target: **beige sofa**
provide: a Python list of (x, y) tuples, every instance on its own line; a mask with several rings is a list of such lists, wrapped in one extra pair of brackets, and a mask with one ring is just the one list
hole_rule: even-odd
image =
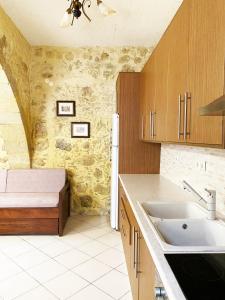
[(0, 234), (57, 234), (62, 235), (65, 224), (70, 212), (70, 202), (69, 198), (70, 191), (65, 169), (19, 169), (17, 170), (0, 170)]

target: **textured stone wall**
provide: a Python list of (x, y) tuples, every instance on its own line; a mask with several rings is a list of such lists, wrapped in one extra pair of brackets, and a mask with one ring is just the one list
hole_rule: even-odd
[(22, 121), (23, 121), (28, 141), (28, 145), (30, 146), (31, 137), (30, 114), (30, 97), (29, 74), (29, 65), (30, 61), (31, 47), (8, 16), (4, 12), (0, 6), (0, 64), (4, 70), (7, 76), (18, 104), (21, 113)]
[(9, 168), (29, 168), (30, 164), (29, 154), (26, 137), (18, 106), (9, 82), (4, 71), (0, 65), (0, 168), (8, 169)]
[[(72, 196), (75, 211), (79, 213), (94, 214), (107, 214), (109, 207), (110, 199), (110, 135), (112, 114), (115, 110), (116, 98), (116, 79), (120, 71), (140, 71), (150, 54), (151, 49), (141, 48), (81, 48), (73, 49), (49, 47), (34, 47), (32, 51), (32, 59), (30, 76), (31, 98), (31, 110), (33, 134), (33, 148), (32, 163), (33, 167), (64, 167), (69, 171), (72, 188)], [(71, 139), (70, 126), (70, 121), (91, 121), (91, 139)], [(56, 117), (56, 100), (76, 100), (77, 116), (70, 118)]]
[(202, 196), (206, 195), (204, 189), (205, 188), (211, 188), (217, 190), (217, 210), (225, 214), (225, 209), (224, 205), (225, 201), (225, 150), (205, 148), (195, 147), (191, 147), (179, 145), (162, 145), (161, 152), (161, 174), (165, 176), (172, 181), (177, 184), (181, 186), (182, 180), (186, 180), (193, 185), (193, 187), (197, 189)]

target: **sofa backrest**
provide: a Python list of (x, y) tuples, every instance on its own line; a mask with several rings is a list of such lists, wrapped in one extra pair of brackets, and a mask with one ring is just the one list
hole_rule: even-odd
[(29, 193), (36, 192), (50, 192), (48, 193), (58, 192), (64, 187), (66, 180), (66, 173), (65, 169), (18, 169), (14, 170), (8, 170), (8, 172), (6, 192), (25, 192)]
[(0, 192), (5, 192), (6, 190), (7, 174), (7, 170), (2, 170), (4, 169), (0, 170)]

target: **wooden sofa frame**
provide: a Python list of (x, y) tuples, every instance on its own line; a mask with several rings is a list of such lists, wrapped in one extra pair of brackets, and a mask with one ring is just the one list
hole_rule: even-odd
[(63, 232), (67, 219), (70, 215), (70, 186), (68, 180), (64, 187), (59, 194), (59, 203), (57, 207), (48, 207), (26, 208), (0, 208), (0, 235), (57, 235), (62, 236)]

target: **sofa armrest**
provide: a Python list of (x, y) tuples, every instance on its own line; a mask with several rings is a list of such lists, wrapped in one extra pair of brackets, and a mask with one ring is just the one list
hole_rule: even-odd
[(70, 189), (70, 184), (68, 180), (67, 180), (64, 186), (59, 193), (60, 194), (64, 194), (64, 193), (69, 191)]
[(66, 223), (67, 219), (70, 215), (70, 184), (68, 180), (65, 185), (59, 194), (59, 206), (58, 204), (59, 212), (59, 236), (62, 236), (64, 227)]

